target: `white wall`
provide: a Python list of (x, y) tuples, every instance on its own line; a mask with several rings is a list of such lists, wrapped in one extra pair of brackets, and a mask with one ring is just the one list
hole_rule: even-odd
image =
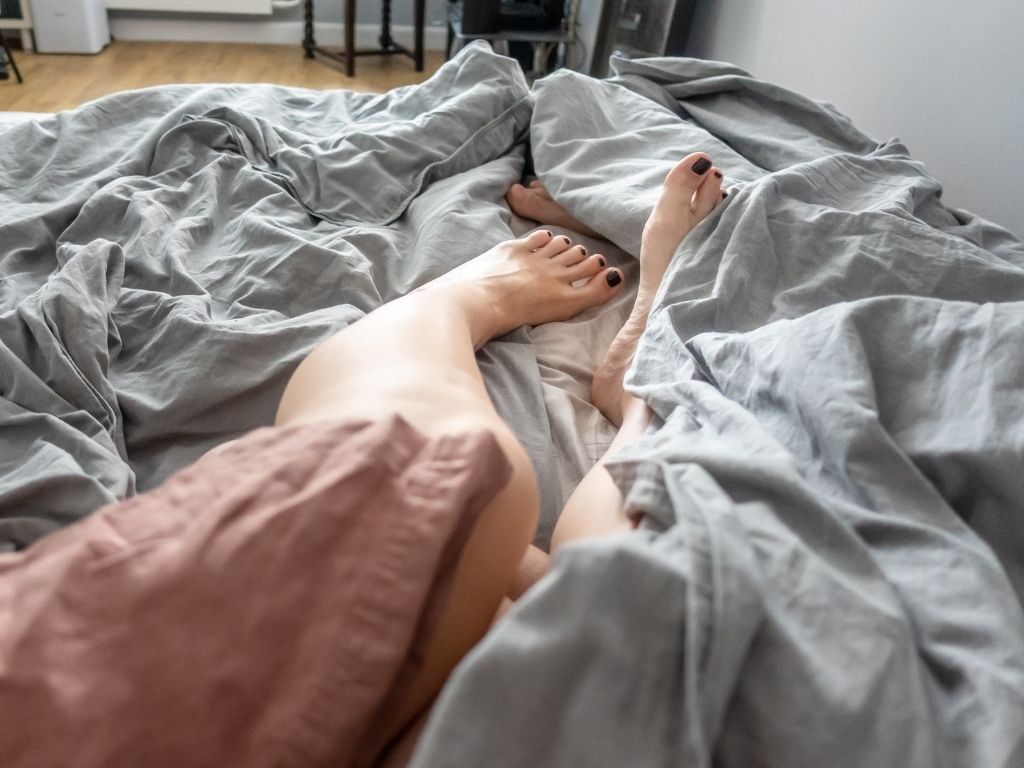
[(733, 62), (758, 77), (831, 103), (877, 140), (898, 135), (945, 187), (943, 198), (950, 205), (969, 209), (1024, 237), (1024, 2), (1020, 0), (872, 0), (701, 0), (689, 39), (688, 52), (693, 56)]

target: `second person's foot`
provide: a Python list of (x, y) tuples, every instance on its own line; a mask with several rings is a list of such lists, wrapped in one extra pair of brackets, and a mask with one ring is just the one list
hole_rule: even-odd
[(705, 152), (690, 154), (671, 169), (666, 178), (658, 201), (645, 226), (642, 238), (640, 260), (641, 270), (636, 301), (628, 319), (614, 339), (604, 360), (595, 371), (592, 388), (592, 401), (608, 419), (618, 426), (622, 424), (624, 410), (634, 398), (623, 390), (624, 375), (631, 364), (640, 338), (646, 327), (653, 300), (674, 254), (685, 236), (715, 209), (725, 196), (722, 190), (723, 175)]
[(530, 219), (551, 226), (561, 227), (588, 237), (602, 238), (602, 236), (569, 214), (567, 210), (553, 200), (551, 196), (539, 180), (535, 180), (527, 186), (520, 184), (513, 184), (506, 195), (506, 201), (512, 211), (523, 218)]

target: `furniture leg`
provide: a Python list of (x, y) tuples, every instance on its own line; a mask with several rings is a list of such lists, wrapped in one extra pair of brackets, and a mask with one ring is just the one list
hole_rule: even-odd
[(384, 56), (398, 54), (408, 56), (414, 60), (416, 72), (422, 72), (425, 67), (424, 42), (425, 12), (426, 0), (414, 0), (414, 44), (411, 49), (401, 45), (392, 38), (391, 29), (391, 0), (382, 0), (381, 5), (382, 14), (381, 18), (380, 49), (356, 50), (356, 30), (357, 0), (344, 0), (344, 51), (337, 53), (317, 47), (314, 39), (313, 0), (305, 0), (304, 9), (304, 18), (305, 24), (303, 46), (307, 58), (315, 58), (318, 54), (344, 65), (345, 73), (348, 77), (355, 77), (355, 57), (365, 55)]
[(0, 42), (2, 44), (5, 63), (9, 63), (11, 68), (13, 71), (19, 84), (24, 82), (21, 74), (14, 59), (13, 54), (1, 32), (0, 35)]
[(313, 0), (305, 0), (304, 7), (304, 35), (303, 46), (305, 53), (305, 57), (310, 59), (315, 58), (314, 19)]
[(383, 50), (389, 49), (392, 45), (391, 30), (391, 5), (390, 0), (381, 0), (381, 32), (379, 40), (380, 45)]
[(345, 0), (345, 61), (346, 73), (348, 77), (354, 77), (355, 71), (355, 35), (356, 13), (356, 0)]
[(414, 9), (414, 51), (415, 71), (420, 72), (424, 71), (424, 36), (425, 14), (425, 0), (415, 0)]

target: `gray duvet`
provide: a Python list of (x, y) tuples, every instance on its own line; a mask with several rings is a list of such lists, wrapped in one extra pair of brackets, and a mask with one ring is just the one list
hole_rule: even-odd
[(598, 82), (565, 72), (538, 83), (531, 135), (536, 170), (546, 185), (579, 218), (633, 254), (662, 177), (677, 159), (697, 148), (709, 151), (730, 181), (730, 198), (685, 240), (670, 268), (627, 384), (655, 408), (659, 424), (612, 467), (629, 505), (648, 513), (645, 529), (628, 538), (575, 545), (557, 559), (555, 570), (470, 656), (441, 695), (414, 766), (857, 766), (1023, 766), (1024, 755), (1024, 248), (1005, 231), (940, 202), (940, 187), (896, 140), (879, 146), (831, 109), (712, 62), (662, 60), (618, 63), (615, 82)]
[[(291, 369), (324, 336), (522, 228), (501, 203), (505, 188), (522, 173), (527, 132), (537, 175), (574, 214), (631, 254), (669, 166), (691, 150), (707, 150), (727, 174), (730, 198), (682, 243), (627, 382), (657, 412), (656, 426), (612, 468), (629, 504), (648, 513), (643, 529), (627, 537), (575, 545), (458, 669), (434, 709), (414, 766), (1002, 766), (1024, 766), (1024, 248), (1005, 231), (940, 203), (940, 188), (896, 140), (879, 146), (832, 109), (753, 79), (728, 65), (690, 60), (622, 61), (612, 82), (560, 72), (529, 91), (511, 63), (472, 45), (425, 85), (377, 96), (256, 86), (159, 88), (120, 95), (0, 134), (0, 543), (16, 548), (107, 503), (153, 485), (212, 446), (268, 422)], [(489, 344), (480, 358), (490, 391), (539, 467), (548, 531), (573, 473), (555, 469), (567, 427), (543, 407), (552, 401), (538, 371), (535, 328)]]

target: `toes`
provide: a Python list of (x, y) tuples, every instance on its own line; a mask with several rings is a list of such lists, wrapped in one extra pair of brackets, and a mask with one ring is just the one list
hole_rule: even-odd
[(514, 242), (523, 243), (532, 251), (542, 248), (551, 242), (553, 238), (553, 233), (548, 230), (541, 229), (533, 232), (520, 240)]
[(711, 181), (721, 182), (711, 173), (713, 166), (709, 156), (703, 152), (695, 152), (685, 157), (670, 170), (664, 182), (657, 208), (665, 208), (665, 213), (689, 210), (694, 202), (696, 193)]
[(565, 267), (569, 267), (577, 264), (585, 260), (589, 254), (587, 250), (583, 245), (577, 244), (564, 251), (552, 258), (551, 261)]
[(723, 175), (720, 169), (713, 167), (707, 172), (707, 177), (703, 184), (699, 187), (694, 195), (692, 208), (696, 216), (701, 219), (708, 215), (722, 199), (722, 191)]
[(624, 281), (622, 272), (616, 268), (605, 268), (592, 277), (586, 284), (577, 289), (585, 307), (595, 306), (607, 302), (623, 289)]
[(553, 237), (542, 247), (538, 249), (538, 254), (546, 258), (552, 258), (568, 250), (572, 247), (572, 241), (566, 236), (562, 235), (558, 235)]
[(712, 176), (711, 172), (713, 165), (710, 156), (703, 152), (695, 152), (687, 156), (674, 166), (667, 176), (665, 186), (681, 187), (695, 191), (705, 183)]
[(575, 282), (584, 279), (593, 277), (606, 268), (606, 262), (603, 256), (597, 254), (588, 257), (571, 266), (566, 271), (566, 276), (570, 282)]

